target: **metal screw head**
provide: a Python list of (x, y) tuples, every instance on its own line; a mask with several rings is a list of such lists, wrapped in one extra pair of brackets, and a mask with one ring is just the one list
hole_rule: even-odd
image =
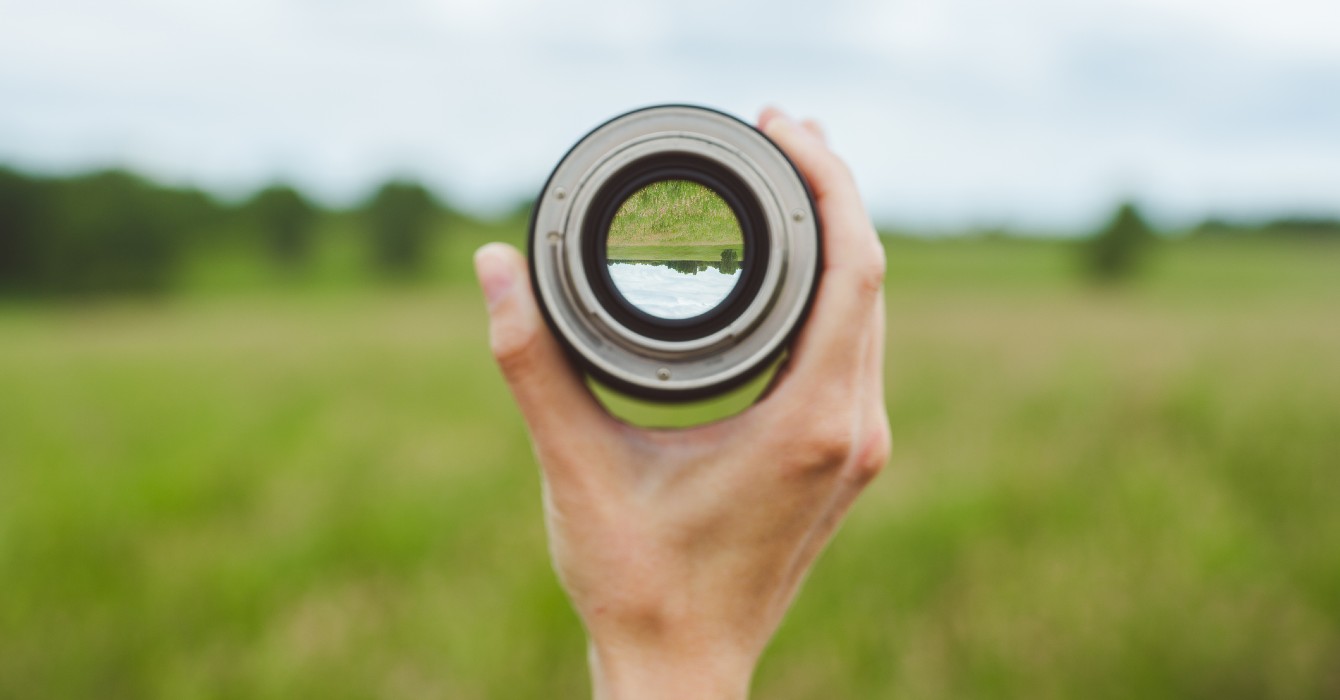
[(554, 191), (554, 195), (556, 199), (561, 200), (565, 199), (567, 194), (565, 188), (559, 187)]
[(657, 370), (656, 375), (659, 380), (664, 381), (669, 380), (671, 375), (669, 368), (662, 367)]
[(805, 214), (802, 210), (796, 209), (792, 214), (792, 219), (796, 222), (802, 222), (805, 218)]

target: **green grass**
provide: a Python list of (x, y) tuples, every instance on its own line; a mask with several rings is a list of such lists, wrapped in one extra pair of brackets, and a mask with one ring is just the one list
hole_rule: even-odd
[(724, 246), (720, 245), (706, 246), (697, 246), (680, 245), (676, 246), (628, 246), (618, 247), (612, 246), (607, 248), (607, 260), (677, 261), (705, 261), (716, 262), (722, 260), (723, 250), (732, 249), (736, 251), (736, 261), (743, 262), (743, 246)]
[(710, 189), (693, 182), (681, 180), (670, 180), (652, 183), (630, 196), (620, 207), (611, 224), (607, 242), (611, 248), (624, 248), (632, 246), (696, 246), (739, 247), (743, 246), (743, 235), (734, 214), (724, 200)]
[[(581, 697), (587, 690), (583, 637), (547, 563), (535, 466), (521, 420), (488, 356), (482, 303), (469, 281), (469, 251), (492, 230), (446, 240), (427, 282), (379, 288), (356, 284), (351, 249), (337, 250), (302, 279), (279, 278), (240, 259), (214, 261), (189, 275), (190, 294), (168, 301), (0, 309), (0, 698)], [(1100, 291), (1076, 282), (1073, 250), (1053, 242), (895, 240), (889, 243), (888, 403), (895, 442), (894, 457), (819, 562), (755, 678), (760, 698), (1133, 697), (1337, 697), (1340, 686), (1340, 520), (1335, 484), (1340, 460), (1340, 247), (1255, 244), (1168, 244), (1129, 290)], [(670, 409), (620, 401), (620, 412), (642, 422), (675, 423), (740, 405)]]

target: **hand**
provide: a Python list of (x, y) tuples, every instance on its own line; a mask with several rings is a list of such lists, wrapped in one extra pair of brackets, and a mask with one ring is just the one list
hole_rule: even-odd
[(545, 515), (554, 567), (586, 628), (596, 698), (744, 698), (758, 659), (810, 567), (863, 487), (884, 467), (890, 447), (882, 379), (884, 330), (883, 297), (884, 254), (847, 168), (830, 150), (814, 122), (797, 123), (772, 108), (761, 115), (758, 126), (789, 155), (813, 188), (824, 230), (824, 267), (811, 315), (766, 397), (741, 414), (716, 423), (680, 430), (643, 429), (625, 424), (606, 413), (567, 360), (540, 317), (522, 257), (513, 247), (489, 243), (476, 253), (476, 270), (489, 305), (491, 347), (527, 422), (543, 476)]

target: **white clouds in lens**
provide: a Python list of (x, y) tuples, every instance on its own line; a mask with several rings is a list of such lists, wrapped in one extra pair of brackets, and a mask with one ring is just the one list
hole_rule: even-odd
[(739, 280), (740, 273), (738, 269), (728, 274), (711, 265), (701, 265), (699, 270), (689, 273), (675, 270), (669, 264), (616, 262), (610, 262), (609, 272), (617, 290), (634, 306), (650, 315), (668, 319), (683, 319), (698, 316), (718, 306), (729, 294)]

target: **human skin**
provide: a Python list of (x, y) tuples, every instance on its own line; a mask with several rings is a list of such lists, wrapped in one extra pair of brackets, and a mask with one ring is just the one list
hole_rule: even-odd
[(767, 394), (748, 410), (722, 421), (684, 429), (647, 429), (624, 424), (602, 409), (541, 319), (522, 256), (512, 247), (491, 242), (475, 254), (476, 271), (489, 308), (491, 349), (527, 422), (542, 475), (544, 510), (553, 565), (587, 631), (593, 691), (597, 699), (746, 698), (754, 667), (816, 558), (864, 487), (884, 468), (891, 446), (883, 395), (884, 253), (846, 165), (830, 150), (816, 122), (798, 122), (770, 107), (761, 114), (758, 127), (785, 151), (811, 185), (823, 226), (824, 265), (811, 314)]

